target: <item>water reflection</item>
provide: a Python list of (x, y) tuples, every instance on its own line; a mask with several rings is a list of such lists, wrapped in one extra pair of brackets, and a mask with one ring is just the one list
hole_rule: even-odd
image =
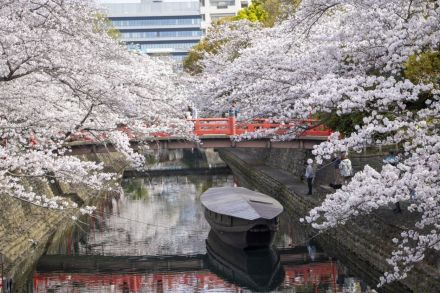
[[(38, 273), (33, 276), (34, 292), (46, 292), (50, 290), (54, 292), (266, 292), (274, 290), (281, 292), (308, 292), (309, 288), (315, 292), (339, 292), (337, 282), (337, 264), (322, 257), (319, 261), (313, 262), (308, 253), (307, 248), (299, 247), (277, 250), (270, 248), (251, 250), (241, 250), (223, 243), (214, 233), (209, 233), (206, 243), (207, 254), (203, 255), (199, 254), (183, 256), (136, 256), (124, 257), (120, 256), (60, 255), (47, 255), (42, 257), (39, 262), (37, 268)], [(68, 291), (57, 291), (62, 288)]]
[(145, 154), (147, 165), (146, 169), (152, 169), (156, 170), (165, 169), (173, 169), (171, 170), (187, 168), (208, 168), (225, 167), (226, 165), (219, 156), (213, 149), (188, 149), (172, 150), (164, 149), (159, 151), (155, 150), (146, 151)]
[[(89, 219), (88, 235), (73, 236), (74, 253), (80, 254), (107, 255), (152, 255), (205, 253), (204, 241), (208, 235), (209, 227), (203, 216), (203, 211), (199, 201), (199, 195), (208, 188), (214, 186), (233, 185), (233, 176), (211, 176), (205, 180), (190, 176), (183, 177), (158, 177), (150, 179), (138, 178), (128, 180), (123, 183), (125, 192), (117, 198), (108, 199), (99, 205), (95, 216)], [(53, 250), (49, 249), (49, 253), (56, 254), (60, 253), (59, 249)], [(81, 228), (86, 231), (86, 227)]]
[(200, 200), (201, 193), (212, 186), (233, 186), (234, 180), (231, 175), (207, 176), (156, 177), (151, 179), (139, 178), (131, 179), (124, 182), (125, 193), (116, 198), (109, 198), (98, 205), (97, 216), (82, 220), (86, 223), (66, 232), (64, 237), (50, 245), (46, 256), (41, 258), (31, 282), (35, 292), (253, 292), (257, 291), (292, 292), (362, 292), (359, 279), (349, 277), (349, 272), (341, 265), (332, 261), (315, 245), (309, 242), (301, 227), (283, 214), (280, 219), (280, 229), (275, 239), (276, 250), (270, 249), (263, 254), (232, 251), (210, 237), (206, 242), (210, 228), (204, 218)]
[(280, 263), (280, 259), (277, 253), (273, 247), (253, 250), (245, 250), (236, 248), (225, 243), (211, 230), (206, 241), (208, 265), (210, 270), (232, 283), (237, 284), (255, 291), (262, 292), (272, 291), (280, 285), (284, 278), (284, 272)]

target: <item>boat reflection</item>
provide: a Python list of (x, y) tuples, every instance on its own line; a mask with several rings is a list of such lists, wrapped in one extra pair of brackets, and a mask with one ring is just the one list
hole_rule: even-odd
[(208, 266), (210, 270), (231, 283), (260, 292), (272, 291), (280, 285), (284, 279), (284, 271), (280, 263), (280, 258), (273, 247), (250, 250), (245, 250), (233, 247), (225, 243), (211, 230), (209, 234), (206, 242)]

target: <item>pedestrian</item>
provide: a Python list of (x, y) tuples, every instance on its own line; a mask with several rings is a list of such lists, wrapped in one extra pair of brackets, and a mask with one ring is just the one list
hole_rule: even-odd
[(389, 164), (393, 166), (396, 166), (398, 164), (399, 160), (397, 156), (396, 156), (394, 151), (390, 150), (388, 155), (383, 159), (383, 163), (385, 164)]
[(5, 293), (12, 293), (13, 291), (13, 283), (12, 278), (5, 278), (4, 280), (5, 284), (4, 285)]
[(237, 105), (236, 106), (236, 101), (232, 101), (230, 110), (228, 111), (229, 117), (233, 117), (237, 118), (239, 113), (240, 113), (240, 111)]
[[(383, 159), (383, 163), (386, 165), (387, 164), (391, 164), (389, 165), (395, 166), (397, 165), (399, 160), (397, 156), (395, 155), (394, 151), (390, 150), (387, 156)], [(398, 200), (395, 204), (395, 209), (394, 207), (393, 212), (397, 213), (401, 213), (402, 212), (399, 201)], [(410, 196), (411, 198), (411, 195), (412, 191), (411, 191)]]
[(194, 119), (198, 119), (198, 111), (196, 107), (194, 106), (193, 106), (189, 108), (191, 108), (191, 110), (192, 118)]
[(190, 120), (191, 119), (193, 118), (191, 114), (192, 113), (192, 109), (191, 106), (188, 106), (187, 108), (187, 112), (186, 110), (185, 115), (186, 119)]
[(341, 177), (339, 167), (340, 167), (341, 159), (340, 155), (336, 155), (333, 160), (334, 180), (334, 182), (329, 184), (331, 185), (330, 186), (335, 189), (337, 189), (341, 188)]
[(313, 244), (309, 243), (308, 245), (307, 243), (308, 256), (309, 254), (310, 259), (312, 262), (315, 261), (316, 257), (316, 246)]
[(314, 179), (315, 176), (312, 164), (313, 164), (313, 160), (309, 158), (307, 161), (307, 165), (305, 173), (305, 177), (307, 181), (308, 187), (308, 191), (307, 195), (312, 195), (312, 186)]
[(343, 153), (341, 157), (341, 161), (339, 165), (339, 170), (344, 184), (347, 184), (349, 181), (353, 173), (351, 160), (348, 157), (346, 153)]
[(416, 199), (416, 193), (415, 189), (410, 189), (410, 199), (411, 201), (415, 201)]

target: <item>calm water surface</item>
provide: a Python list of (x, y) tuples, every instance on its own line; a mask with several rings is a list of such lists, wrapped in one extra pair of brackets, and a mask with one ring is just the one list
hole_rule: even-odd
[(199, 196), (210, 187), (235, 185), (233, 175), (213, 176), (176, 176), (128, 179), (123, 182), (124, 193), (116, 198), (109, 198), (98, 206), (96, 216), (84, 219), (73, 229), (68, 231), (49, 247), (47, 254), (41, 258), (32, 279), (33, 292), (256, 292), (260, 291), (285, 292), (371, 292), (363, 282), (356, 278), (340, 263), (327, 257), (315, 244), (309, 243), (299, 227), (285, 215), (281, 216), (280, 228), (275, 241), (275, 249), (259, 252), (248, 252), (238, 251), (224, 245), (216, 239), (208, 236), (210, 228), (204, 218)]

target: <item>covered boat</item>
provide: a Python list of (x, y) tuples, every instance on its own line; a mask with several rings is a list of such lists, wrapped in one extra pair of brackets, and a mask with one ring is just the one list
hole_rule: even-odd
[(222, 187), (218, 188), (211, 188), (201, 195), (201, 202), (205, 209), (205, 217), (214, 232), (219, 236), (221, 240), (230, 245), (240, 248), (268, 247), (272, 244), (275, 234), (278, 229), (279, 220), (278, 216), (282, 213), (283, 207), (278, 201), (267, 195), (241, 187)]

